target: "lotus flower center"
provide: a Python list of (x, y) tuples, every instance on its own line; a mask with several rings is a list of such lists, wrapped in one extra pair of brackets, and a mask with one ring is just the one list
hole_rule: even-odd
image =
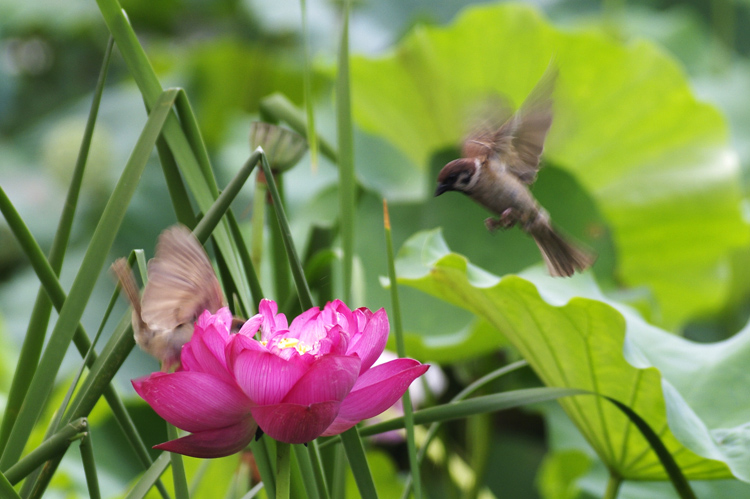
[(282, 349), (287, 348), (295, 348), (299, 354), (304, 354), (312, 348), (310, 346), (300, 342), (298, 338), (283, 338), (278, 341), (278, 347)]

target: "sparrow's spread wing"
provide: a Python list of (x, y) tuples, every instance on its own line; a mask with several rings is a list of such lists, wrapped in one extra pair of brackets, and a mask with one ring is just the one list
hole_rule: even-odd
[(499, 127), (513, 115), (513, 106), (507, 98), (497, 95), (493, 95), (482, 99), (468, 110), (465, 128), (470, 131), (466, 136), (462, 145), (461, 157), (468, 158), (477, 158), (483, 160), (494, 153), (495, 136)]
[(184, 323), (191, 322), (207, 308), (212, 314), (224, 305), (223, 295), (213, 268), (204, 250), (198, 241), (186, 227), (177, 225), (166, 230), (160, 235), (156, 250), (156, 255), (148, 264), (148, 281), (141, 301), (142, 317), (151, 329), (170, 330)]
[(553, 63), (547, 70), (518, 111), (496, 131), (492, 137), (492, 149), (500, 161), (491, 163), (503, 164), (507, 172), (514, 174), (524, 183), (531, 184), (535, 181), (545, 140), (553, 119), (552, 101), (552, 93), (558, 72)]

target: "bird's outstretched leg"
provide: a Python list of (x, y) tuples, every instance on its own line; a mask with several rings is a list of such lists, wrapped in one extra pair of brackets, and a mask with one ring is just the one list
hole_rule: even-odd
[(502, 212), (499, 218), (494, 218), (490, 217), (485, 220), (485, 224), (488, 230), (492, 232), (500, 228), (505, 229), (511, 228), (515, 225), (517, 220), (516, 215), (512, 208), (508, 208)]

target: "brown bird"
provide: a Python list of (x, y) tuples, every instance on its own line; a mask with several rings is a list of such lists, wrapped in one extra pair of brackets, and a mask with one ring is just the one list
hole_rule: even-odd
[(532, 236), (539, 248), (552, 276), (571, 276), (576, 270), (583, 271), (595, 262), (595, 254), (580, 244), (567, 240), (552, 226), (549, 214), (535, 199), (528, 188), (536, 179), (545, 140), (553, 119), (551, 95), (557, 75), (557, 69), (551, 65), (518, 111), (497, 128), (486, 125), (476, 128), (465, 140), (462, 147), (462, 157), (445, 165), (438, 175), (435, 196), (451, 190), (462, 192), (495, 214), (499, 215), (499, 219), (487, 218), (484, 223), (491, 232), (499, 228), (508, 229), (518, 223), (520, 228)]
[(190, 230), (183, 226), (177, 225), (165, 230), (159, 237), (155, 257), (148, 262), (148, 281), (141, 299), (133, 273), (125, 258), (121, 258), (113, 263), (112, 270), (118, 278), (125, 295), (133, 306), (132, 323), (136, 343), (146, 352), (159, 360), (165, 372), (180, 362), (181, 347), (190, 340), (194, 328), (193, 323), (204, 310), (208, 310), (213, 314), (220, 308), (226, 305), (221, 288), (212, 266), (203, 248)]

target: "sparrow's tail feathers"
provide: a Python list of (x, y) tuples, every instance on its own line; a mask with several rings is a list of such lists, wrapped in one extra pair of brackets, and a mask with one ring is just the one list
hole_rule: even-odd
[(149, 329), (143, 320), (141, 314), (141, 306), (139, 289), (132, 270), (128, 264), (126, 258), (119, 258), (111, 265), (111, 270), (119, 280), (122, 290), (133, 308), (132, 318), (133, 330), (137, 342), (144, 350), (148, 351), (147, 347), (148, 339), (144, 332)]
[(532, 233), (533, 237), (541, 252), (550, 273), (553, 277), (569, 277), (576, 271), (582, 271), (590, 267), (597, 259), (595, 253), (584, 246), (567, 240), (560, 235), (548, 222), (536, 224)]
[(112, 264), (111, 269), (120, 282), (122, 290), (139, 316), (140, 316), (140, 296), (136, 282), (132, 271), (125, 258), (119, 258)]

